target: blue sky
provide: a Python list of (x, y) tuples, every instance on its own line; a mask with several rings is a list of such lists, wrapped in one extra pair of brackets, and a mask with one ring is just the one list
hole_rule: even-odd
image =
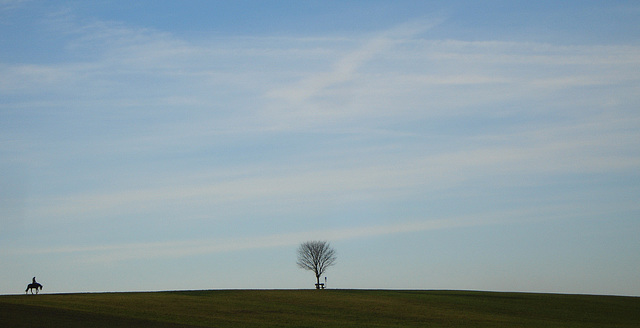
[(118, 291), (238, 288), (313, 288), (314, 275), (295, 266), (296, 245), (307, 240), (328, 240), (338, 252), (338, 262), (326, 272), (330, 288), (478, 289), (483, 290), (640, 295), (640, 41), (640, 5), (631, 1), (137, 1), (1, 1), (0, 9), (0, 294), (19, 293), (35, 275), (48, 292)]

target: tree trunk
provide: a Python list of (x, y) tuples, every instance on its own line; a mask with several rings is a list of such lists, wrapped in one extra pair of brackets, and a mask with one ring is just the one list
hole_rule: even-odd
[(317, 280), (316, 289), (320, 289), (320, 281), (319, 283), (320, 276), (318, 275), (316, 276)]

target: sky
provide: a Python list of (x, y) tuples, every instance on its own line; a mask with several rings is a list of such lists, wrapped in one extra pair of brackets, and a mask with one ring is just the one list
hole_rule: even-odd
[(262, 1), (62, 1), (0, 0), (0, 294), (20, 294), (34, 275), (46, 293), (140, 291), (200, 289), (313, 289), (315, 275), (296, 266), (296, 248), (307, 240), (326, 240), (337, 251), (337, 262), (326, 271), (327, 288), (488, 290), (640, 296), (640, 4), (636, 1)]

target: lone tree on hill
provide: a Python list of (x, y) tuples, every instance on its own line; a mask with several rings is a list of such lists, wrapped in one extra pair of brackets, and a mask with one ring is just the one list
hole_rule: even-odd
[(335, 263), (336, 257), (336, 253), (334, 249), (330, 247), (329, 243), (325, 241), (308, 241), (301, 244), (298, 249), (297, 263), (300, 268), (307, 270), (313, 271), (317, 280), (316, 288), (320, 289), (320, 276), (325, 272), (327, 268)]

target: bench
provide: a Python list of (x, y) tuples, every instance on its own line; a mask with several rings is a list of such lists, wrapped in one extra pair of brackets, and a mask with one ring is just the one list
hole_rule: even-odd
[(317, 289), (325, 289), (325, 284), (323, 283), (317, 283), (315, 284), (316, 288)]

